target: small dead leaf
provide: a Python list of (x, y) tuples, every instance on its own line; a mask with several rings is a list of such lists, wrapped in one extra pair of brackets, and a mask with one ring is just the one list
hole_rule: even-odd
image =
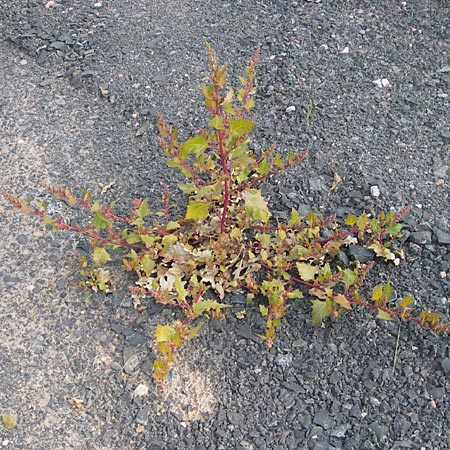
[(435, 186), (440, 186), (444, 184), (445, 182), (445, 180), (440, 178), (440, 179), (437, 180), (435, 184), (437, 185)]
[(431, 408), (436, 409), (437, 407), (436, 403), (432, 398), (428, 403)]
[(242, 311), (238, 311), (236, 314), (237, 319), (244, 319), (246, 316), (246, 311), (244, 310), (240, 310)]
[(14, 428), (15, 424), (15, 422), (14, 418), (9, 415), (5, 414), (2, 414), (2, 421), (3, 425), (6, 429), (11, 430)]
[(105, 194), (106, 192), (114, 187), (115, 183), (115, 181), (113, 181), (107, 184), (99, 183), (98, 182), (99, 187), (103, 190), (101, 190), (101, 195)]
[(144, 433), (145, 431), (145, 427), (142, 425), (137, 425), (136, 429), (136, 433)]
[(83, 401), (79, 399), (73, 397), (68, 400), (68, 401), (74, 408), (79, 410), (84, 412), (85, 408), (82, 403), (83, 403)]
[(332, 169), (333, 177), (333, 182), (331, 186), (328, 188), (329, 192), (332, 192), (343, 180), (339, 175), (334, 169)]

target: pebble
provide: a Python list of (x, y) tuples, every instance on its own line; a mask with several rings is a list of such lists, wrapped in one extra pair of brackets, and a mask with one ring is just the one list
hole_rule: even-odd
[(450, 373), (450, 359), (447, 357), (442, 357), (444, 358), (440, 358), (438, 361), (442, 369), (446, 375)]
[(450, 233), (445, 232), (437, 228), (436, 227), (433, 231), (439, 244), (442, 245), (450, 245)]
[(326, 430), (330, 428), (333, 424), (334, 420), (333, 419), (328, 413), (327, 411), (323, 410), (319, 410), (315, 415), (313, 421), (313, 423), (320, 426)]
[(286, 112), (291, 113), (289, 112), (294, 112), (296, 111), (296, 107), (293, 105), (291, 106), (290, 106), (286, 108)]
[(343, 438), (346, 436), (347, 432), (351, 427), (351, 425), (349, 424), (342, 424), (338, 426), (331, 432), (331, 436), (334, 437), (342, 439)]
[(139, 396), (144, 396), (148, 394), (149, 390), (148, 386), (147, 386), (144, 384), (140, 384), (135, 388), (134, 393), (134, 395)]
[(228, 413), (227, 411), (227, 417), (230, 423), (237, 426), (238, 425), (242, 423), (244, 421), (245, 417), (243, 414), (233, 411), (229, 411)]
[(430, 244), (432, 241), (432, 235), (430, 231), (419, 231), (415, 232), (412, 232), (409, 237), (409, 240), (414, 243), (419, 244)]
[(370, 193), (372, 197), (378, 198), (380, 195), (380, 191), (377, 185), (375, 185), (370, 187)]
[(367, 263), (373, 260), (374, 258), (374, 253), (361, 245), (350, 245), (349, 248), (349, 252), (353, 259), (363, 263)]
[(389, 87), (391, 86), (388, 80), (389, 79), (383, 78), (381, 79), (373, 80), (373, 83), (377, 85), (377, 86), (381, 88), (384, 87)]

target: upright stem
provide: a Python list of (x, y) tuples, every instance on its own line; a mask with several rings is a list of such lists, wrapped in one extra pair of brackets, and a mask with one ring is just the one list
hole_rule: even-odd
[[(222, 130), (218, 130), (218, 142), (221, 164), (224, 176), (223, 208), (222, 213), (220, 220), (220, 232), (224, 234), (226, 221), (228, 211), (228, 207), (230, 200), (230, 174), (228, 166), (228, 155), (225, 148), (223, 132)], [(220, 87), (216, 84), (214, 87), (214, 92), (215, 108), (214, 113), (216, 116), (220, 116), (221, 108), (221, 102), (222, 100), (219, 95)]]

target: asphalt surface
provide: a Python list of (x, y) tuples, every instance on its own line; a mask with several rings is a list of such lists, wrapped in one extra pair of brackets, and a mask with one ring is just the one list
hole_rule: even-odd
[[(263, 186), (275, 215), (284, 218), (292, 207), (324, 213), (374, 212), (411, 206), (402, 243), (406, 257), (399, 267), (378, 263), (368, 280), (368, 287), (391, 280), (399, 297), (411, 293), (419, 306), (450, 316), (450, 48), (450, 4), (447, 0), (385, 1), (350, 1), (64, 0), (0, 0), (0, 186), (19, 195), (45, 196), (37, 184), (44, 180), (80, 191), (85, 188), (106, 201), (116, 199), (124, 212), (135, 196), (157, 201), (165, 184), (176, 192), (177, 175), (168, 170), (157, 146), (155, 114), (159, 111), (188, 137), (205, 119), (199, 87), (207, 69), (204, 41), (210, 41), (232, 76), (239, 73), (258, 46), (262, 52), (257, 74), (255, 149), (276, 141), (281, 152), (308, 149), (309, 155), (302, 165)], [(0, 201), (0, 412), (17, 420), (13, 431), (0, 427), (0, 447), (7, 449), (281, 450), (288, 449), (450, 449), (450, 338), (404, 324), (377, 321), (369, 312), (356, 311), (322, 327), (312, 327), (308, 302), (292, 305), (270, 351), (255, 337), (264, 327), (256, 307), (248, 307), (238, 292), (225, 300), (235, 305), (225, 321), (208, 323), (180, 356), (163, 394), (157, 392), (151, 379), (152, 353), (148, 343), (156, 324), (171, 321), (174, 313), (151, 304), (142, 315), (133, 309), (127, 287), (134, 280), (119, 274), (118, 289), (109, 297), (73, 289), (77, 276), (76, 252), (84, 249), (78, 237), (50, 232), (36, 220), (14, 213)], [(344, 180), (330, 192), (334, 171)], [(104, 195), (101, 188), (114, 182)]]

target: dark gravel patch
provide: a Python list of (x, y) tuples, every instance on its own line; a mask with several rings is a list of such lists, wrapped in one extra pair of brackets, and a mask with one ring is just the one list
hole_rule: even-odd
[[(40, 193), (36, 183), (45, 180), (101, 195), (101, 185), (116, 183), (103, 197), (107, 200), (119, 199), (119, 208), (126, 209), (128, 199), (145, 196), (157, 202), (163, 185), (176, 186), (177, 178), (167, 170), (156, 144), (155, 112), (159, 111), (187, 135), (203, 120), (199, 84), (206, 71), (203, 42), (209, 39), (233, 75), (239, 71), (257, 46), (262, 49), (258, 77), (256, 148), (277, 141), (280, 151), (309, 149), (309, 155), (302, 165), (263, 187), (280, 218), (293, 207), (306, 211), (312, 208), (322, 213), (374, 212), (413, 206), (405, 222), (404, 247), (406, 258), (397, 269), (380, 263), (367, 282), (373, 285), (391, 280), (398, 296), (411, 293), (419, 305), (450, 316), (450, 186), (449, 55), (450, 5), (443, 1), (223, 1), (211, 8), (211, 1), (74, 1), (0, 0), (1, 51), (1, 185), (15, 192)], [(0, 380), (0, 413), (6, 412), (18, 419), (15, 431), (0, 430), (0, 445), (13, 449), (258, 449), (448, 449), (450, 339), (414, 327), (377, 321), (372, 315), (357, 311), (324, 327), (312, 328), (307, 304), (296, 304), (290, 309), (273, 348), (268, 351), (255, 337), (264, 327), (256, 309), (246, 307), (237, 294), (229, 297), (234, 309), (225, 322), (207, 324), (181, 356), (163, 398), (155, 391), (150, 376), (153, 355), (147, 343), (156, 323), (172, 320), (172, 312), (152, 306), (142, 315), (133, 309), (125, 287), (133, 281), (122, 276), (123, 287), (107, 298), (69, 288), (77, 277), (74, 256), (79, 243), (75, 237), (52, 233), (0, 205), (3, 241), (0, 245)], [(329, 193), (335, 170), (344, 181)], [(371, 258), (358, 248), (352, 248), (350, 258)], [(70, 399), (80, 400), (84, 411), (72, 407)]]

